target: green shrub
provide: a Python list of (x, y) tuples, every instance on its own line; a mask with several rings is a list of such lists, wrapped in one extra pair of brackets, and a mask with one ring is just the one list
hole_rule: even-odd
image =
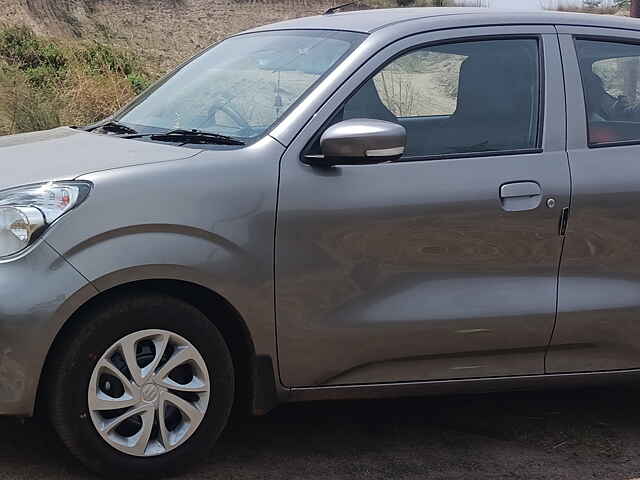
[(79, 50), (78, 54), (81, 60), (92, 72), (97, 73), (115, 72), (130, 75), (139, 69), (132, 56), (126, 52), (120, 51), (109, 45), (95, 43), (83, 49)]
[(15, 63), (22, 69), (34, 69), (45, 67), (57, 72), (63, 70), (67, 65), (67, 58), (61, 47), (51, 41), (37, 37), (32, 30), (24, 26), (5, 27), (0, 30), (0, 56), (9, 61)]
[(94, 43), (78, 50), (76, 54), (81, 65), (84, 65), (90, 74), (95, 75), (117, 74), (127, 78), (136, 94), (148, 87), (151, 82), (149, 76), (129, 52), (117, 49), (110, 45)]
[(126, 76), (136, 94), (139, 94), (151, 85), (151, 80), (146, 76), (139, 73), (132, 73)]

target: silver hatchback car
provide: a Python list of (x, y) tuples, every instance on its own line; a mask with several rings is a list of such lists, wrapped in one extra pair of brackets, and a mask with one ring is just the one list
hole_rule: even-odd
[(139, 475), (169, 472), (208, 452), (225, 426), (234, 404), (260, 414), (282, 402), (536, 388), (639, 379), (640, 360), (640, 21), (621, 18), (551, 13), (520, 13), (456, 8), (377, 10), (328, 14), (258, 28), (227, 39), (190, 60), (115, 115), (98, 124), (0, 138), (0, 414), (30, 416), (38, 409), (47, 412), (61, 439), (78, 458), (97, 472)]

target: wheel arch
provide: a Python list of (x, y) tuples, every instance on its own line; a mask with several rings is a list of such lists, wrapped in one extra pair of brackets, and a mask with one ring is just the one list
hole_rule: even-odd
[(227, 343), (232, 356), (236, 379), (236, 395), (234, 411), (239, 412), (265, 413), (277, 404), (277, 400), (273, 362), (270, 356), (257, 356), (251, 333), (241, 314), (226, 298), (209, 288), (196, 283), (181, 279), (151, 278), (126, 282), (99, 291), (76, 309), (63, 324), (55, 336), (46, 355), (38, 385), (35, 403), (35, 413), (43, 412), (44, 400), (51, 371), (51, 359), (56, 349), (65, 342), (68, 334), (82, 321), (84, 312), (125, 294), (130, 295), (134, 292), (148, 292), (164, 294), (186, 302), (198, 309), (217, 327)]

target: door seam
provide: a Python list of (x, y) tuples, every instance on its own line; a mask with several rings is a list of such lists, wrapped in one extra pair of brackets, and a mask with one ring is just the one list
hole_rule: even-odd
[(567, 236), (568, 222), (570, 221), (573, 192), (573, 185), (571, 167), (568, 146), (569, 127), (568, 122), (567, 86), (563, 52), (560, 40), (560, 35), (557, 25), (553, 25), (556, 31), (556, 40), (558, 48), (562, 77), (564, 105), (565, 106), (564, 113), (565, 133), (564, 144), (565, 156), (569, 178), (569, 187), (568, 212), (567, 225), (565, 229), (564, 235), (561, 235), (561, 245), (556, 274), (556, 280), (555, 311), (553, 327), (545, 350), (543, 366), (544, 368), (544, 374), (548, 374), (547, 361), (557, 326), (559, 313), (559, 301), (560, 275), (565, 244)]

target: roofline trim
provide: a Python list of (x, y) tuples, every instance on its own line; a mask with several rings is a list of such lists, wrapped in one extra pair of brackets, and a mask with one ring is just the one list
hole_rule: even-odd
[(376, 27), (368, 32), (372, 33), (397, 25), (414, 21), (436, 18), (455, 16), (474, 15), (480, 14), (483, 12), (462, 12), (460, 13), (446, 13), (434, 15), (428, 15), (417, 17), (401, 19)]
[[(626, 25), (621, 24), (630, 18), (626, 17), (602, 16), (604, 20), (600, 25), (595, 22), (596, 15), (573, 13), (553, 12), (519, 11), (499, 10), (494, 19), (487, 18), (487, 23), (466, 26), (533, 25), (555, 25), (606, 28), (633, 31), (640, 31), (640, 22), (634, 26), (631, 21)], [(344, 31), (356, 33), (371, 34), (392, 27), (417, 21), (440, 20), (446, 17), (474, 17), (481, 16), (490, 17), (497, 12), (489, 9), (461, 9), (459, 13), (450, 11), (436, 14), (428, 14), (412, 17), (401, 18), (390, 22), (367, 29), (333, 28), (325, 26), (321, 27), (303, 27), (297, 28), (293, 26), (269, 28), (269, 24), (264, 25), (239, 33), (239, 34), (269, 31), (302, 30)], [(341, 15), (359, 13), (355, 11), (334, 14)], [(607, 17), (613, 18), (615, 22), (607, 21)], [(434, 30), (441, 30), (434, 25)], [(366, 12), (371, 10), (362, 10)]]
[(361, 30), (355, 30), (339, 28), (331, 28), (309, 27), (306, 28), (283, 28), (265, 29), (261, 28), (258, 30), (254, 29), (238, 32), (231, 35), (223, 39), (231, 38), (243, 35), (256, 34), (271, 32), (289, 32), (298, 31), (302, 32), (307, 31), (315, 31), (338, 32), (345, 32), (357, 34), (367, 36), (371, 35), (372, 32)]

